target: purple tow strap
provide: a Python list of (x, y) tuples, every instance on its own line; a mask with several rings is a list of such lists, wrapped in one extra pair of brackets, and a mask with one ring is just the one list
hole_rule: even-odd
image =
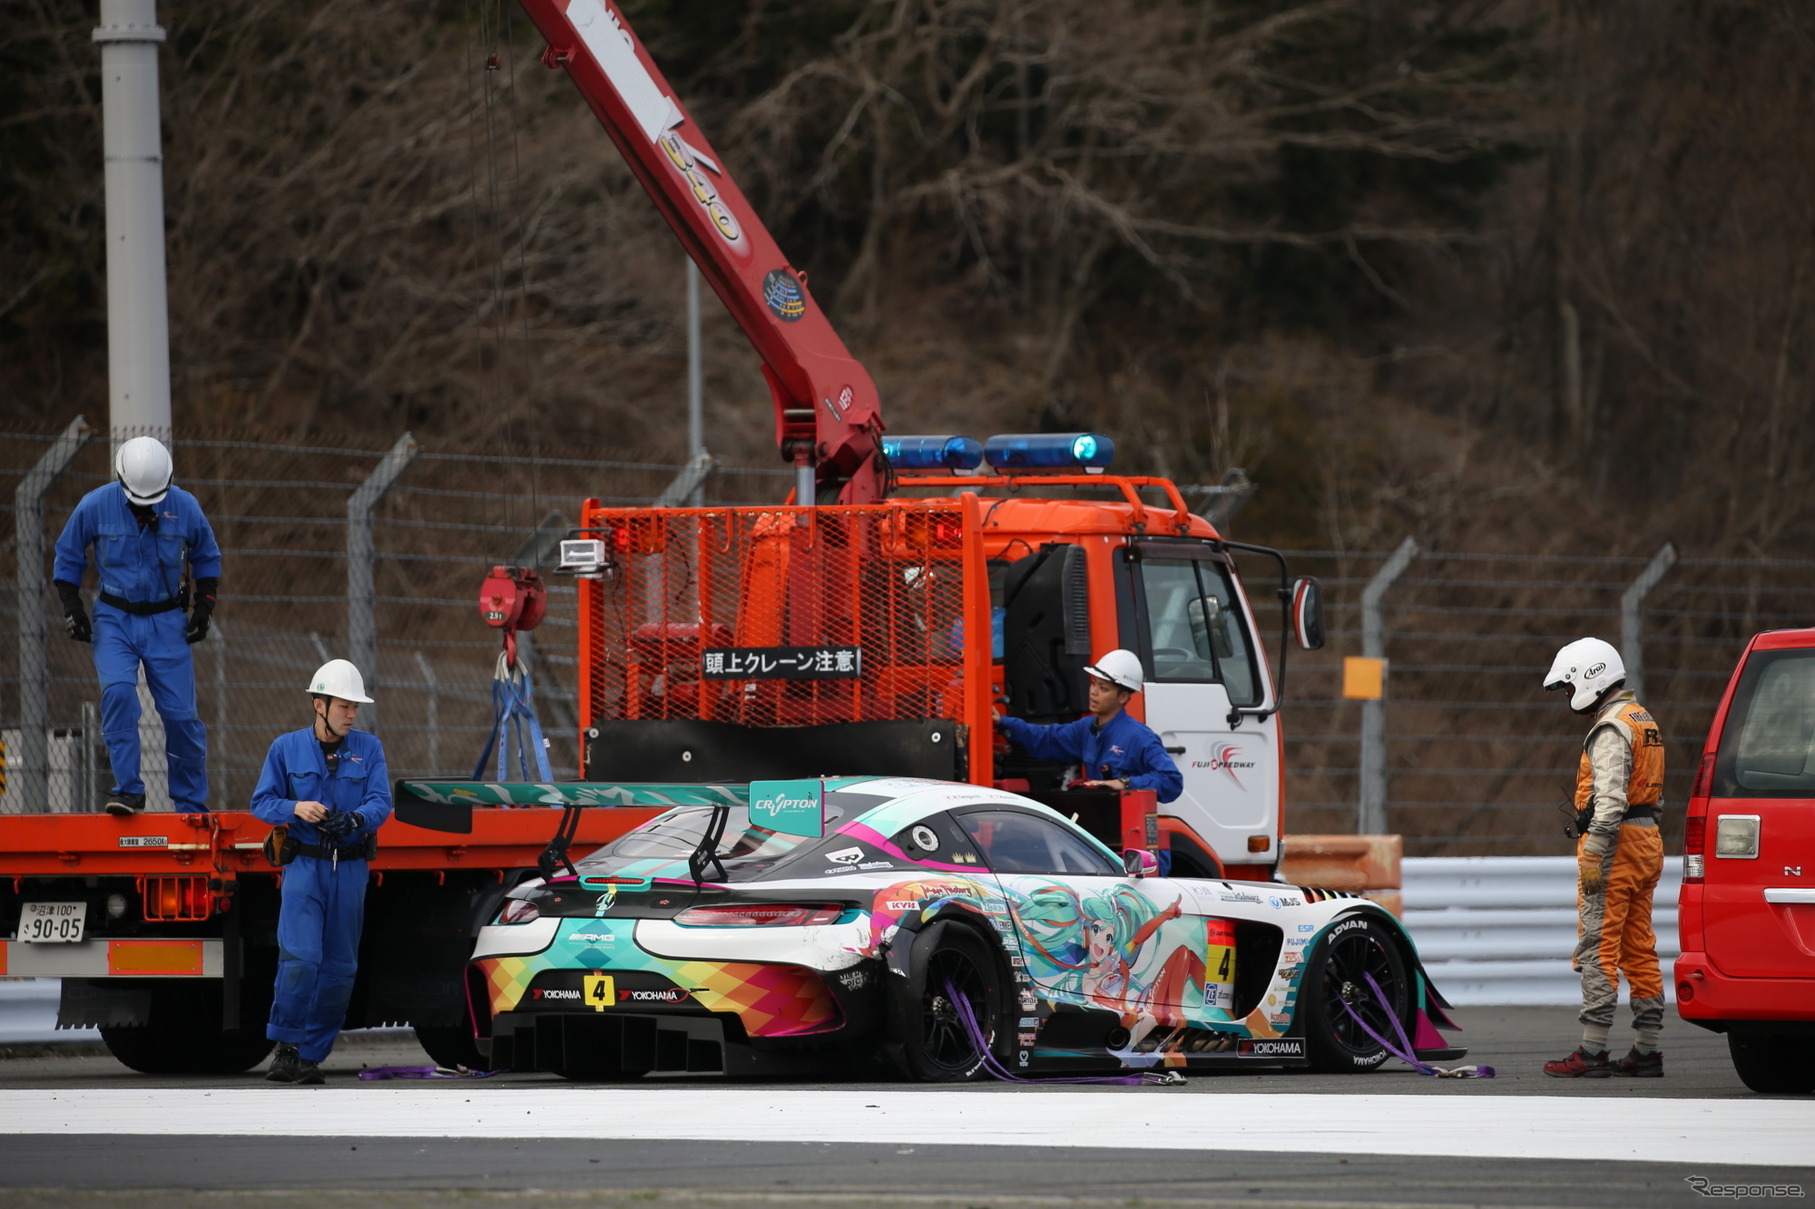
[[(1413, 1067), (1418, 1073), (1436, 1077), (1459, 1078), (1494, 1078), (1496, 1073), (1493, 1067), (1484, 1065), (1466, 1066), (1446, 1069), (1422, 1062), (1415, 1055), (1415, 1051), (1400, 1022), (1394, 1014), (1388, 1012), (1388, 1017), (1399, 1043), (1398, 1047), (1374, 1031), (1346, 1000), (1338, 1000), (1343, 1009), (1369, 1037), (1382, 1046), (1393, 1056)], [(1377, 1000), (1384, 1005), (1389, 1001), (1371, 974), (1363, 970), (1363, 976)]]
[(357, 1076), (363, 1080), (440, 1080), (485, 1078), (499, 1072), (470, 1070), (466, 1068), (450, 1068), (431, 1066), (385, 1066), (361, 1070)]
[(1030, 1078), (1017, 1075), (1003, 1067), (993, 1054), (967, 999), (958, 992), (954, 984), (947, 979), (945, 990), (948, 999), (953, 1003), (966, 1035), (981, 1058), (983, 1069), (998, 1081), (1029, 1085), (1084, 1084), (1138, 1086), (1145, 1084), (1160, 1085), (1181, 1085), (1186, 1081), (1177, 1071), (1149, 1072), (1115, 1076), (1061, 1076)]

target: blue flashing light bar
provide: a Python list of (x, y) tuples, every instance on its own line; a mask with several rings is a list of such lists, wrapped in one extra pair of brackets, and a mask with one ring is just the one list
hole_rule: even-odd
[(971, 437), (959, 435), (889, 437), (883, 437), (882, 448), (885, 457), (896, 470), (975, 470), (982, 464), (985, 455), (983, 445)]
[(997, 471), (1028, 469), (1082, 469), (1100, 471), (1112, 462), (1115, 449), (1113, 441), (1105, 435), (1091, 433), (1063, 434), (1010, 434), (991, 437), (984, 445), (983, 458)]

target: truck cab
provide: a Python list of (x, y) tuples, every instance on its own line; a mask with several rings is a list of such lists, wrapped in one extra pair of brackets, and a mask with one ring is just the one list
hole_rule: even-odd
[(1761, 1093), (1815, 1092), (1815, 628), (1762, 633), (1753, 638), (1738, 663), (1714, 718), (1688, 802), (1679, 913), (1681, 953), (1674, 966), (1678, 1011), (1685, 1021), (1726, 1035), (1735, 1069), (1746, 1086)]

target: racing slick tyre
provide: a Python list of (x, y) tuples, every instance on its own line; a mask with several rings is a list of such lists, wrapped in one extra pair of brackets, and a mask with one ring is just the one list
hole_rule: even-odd
[(964, 999), (989, 1045), (994, 1043), (1005, 1002), (997, 963), (982, 940), (962, 925), (941, 921), (916, 936), (909, 963), (909, 976), (892, 989), (889, 1004), (890, 1055), (896, 1068), (908, 1078), (923, 1082), (960, 1082), (976, 1078), (982, 1071), (983, 1059), (962, 1020), (948, 988)]
[(480, 1053), (470, 1025), (461, 1024), (448, 1026), (415, 1025), (413, 1029), (418, 1043), (435, 1065), (449, 1070), (463, 1067), (469, 1070), (483, 1070), (488, 1068), (487, 1059)]
[(1742, 1083), (1750, 1090), (1764, 1094), (1805, 1094), (1815, 1091), (1815, 1043), (1808, 1039), (1754, 1034), (1743, 1034), (1729, 1031), (1727, 1035), (1731, 1061)]
[[(1365, 915), (1351, 915), (1336, 922), (1310, 957), (1299, 997), (1305, 1016), (1307, 1053), (1313, 1069), (1325, 1073), (1364, 1072), (1376, 1069), (1390, 1056), (1388, 1049), (1368, 1033), (1367, 1028), (1382, 1038), (1394, 1038), (1394, 1020), (1403, 1024), (1410, 1016), (1411, 991), (1405, 963), (1396, 935), (1384, 924)], [(1379, 994), (1368, 984), (1370, 975)]]
[(100, 1027), (101, 1038), (114, 1057), (130, 1069), (147, 1074), (237, 1074), (260, 1064), (276, 1044), (265, 1037), (262, 1020), (248, 1028), (223, 1030), (219, 981), (211, 980), (205, 985), (156, 987), (152, 992), (146, 1025), (130, 1027)]

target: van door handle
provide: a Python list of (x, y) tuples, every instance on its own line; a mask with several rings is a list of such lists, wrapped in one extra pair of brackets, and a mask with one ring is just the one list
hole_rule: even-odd
[(1176, 755), (1184, 755), (1187, 749), (1183, 746), (1168, 746), (1163, 749), (1169, 754)]

